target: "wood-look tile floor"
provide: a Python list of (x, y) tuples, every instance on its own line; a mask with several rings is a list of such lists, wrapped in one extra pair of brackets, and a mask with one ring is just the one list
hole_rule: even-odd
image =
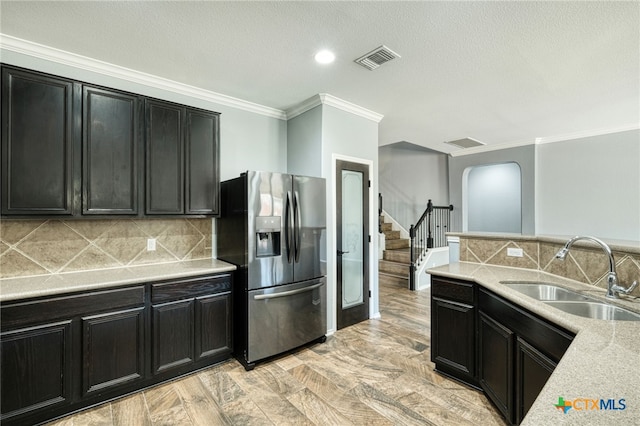
[(430, 315), (428, 291), (412, 292), (403, 288), (380, 286), (381, 319), (367, 321), (338, 331), (323, 344), (318, 344), (261, 365), (247, 373), (237, 361), (232, 360), (182, 378), (58, 420), (51, 425), (251, 425), (505, 425), (503, 421), (483, 394), (434, 373), (430, 357)]

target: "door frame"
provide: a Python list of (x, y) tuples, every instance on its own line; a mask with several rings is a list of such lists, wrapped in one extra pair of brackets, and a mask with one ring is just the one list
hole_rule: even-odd
[(369, 245), (369, 286), (371, 293), (369, 300), (369, 319), (380, 318), (378, 298), (378, 271), (377, 254), (378, 250), (377, 209), (374, 205), (376, 198), (372, 195), (377, 193), (377, 177), (372, 160), (332, 153), (331, 174), (333, 183), (331, 187), (331, 200), (330, 198), (332, 224), (331, 235), (331, 241), (327, 248), (327, 254), (331, 260), (327, 273), (333, 283), (327, 290), (332, 292), (332, 300), (328, 300), (327, 312), (332, 318), (333, 329), (328, 330), (328, 334), (333, 334), (337, 329), (337, 304), (338, 296), (336, 251), (337, 253), (337, 211), (336, 200), (338, 183), (335, 178), (337, 169), (337, 161), (341, 160), (361, 164), (367, 166), (371, 185), (369, 189), (369, 234), (371, 238)]

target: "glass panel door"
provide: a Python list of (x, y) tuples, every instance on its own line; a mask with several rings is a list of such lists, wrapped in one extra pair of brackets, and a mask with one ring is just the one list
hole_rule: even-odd
[(336, 255), (337, 273), (337, 308), (338, 330), (369, 318), (369, 233), (369, 170), (366, 164), (353, 163), (339, 160), (336, 164), (336, 185), (337, 251)]
[(363, 183), (363, 173), (349, 170), (342, 170), (342, 247), (343, 253), (341, 257), (343, 282), (342, 305), (343, 309), (363, 303), (363, 252), (363, 195), (362, 191)]

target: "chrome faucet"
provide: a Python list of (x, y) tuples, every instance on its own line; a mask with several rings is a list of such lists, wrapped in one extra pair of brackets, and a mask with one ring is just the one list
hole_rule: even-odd
[(618, 299), (620, 294), (628, 294), (636, 288), (639, 282), (635, 281), (628, 287), (624, 287), (618, 284), (618, 281), (613, 254), (609, 246), (601, 240), (597, 238), (589, 236), (576, 236), (569, 240), (562, 249), (558, 251), (554, 258), (565, 261), (564, 260), (572, 245), (579, 240), (587, 240), (595, 243), (599, 245), (607, 255), (609, 260), (609, 271), (607, 277), (607, 298)]

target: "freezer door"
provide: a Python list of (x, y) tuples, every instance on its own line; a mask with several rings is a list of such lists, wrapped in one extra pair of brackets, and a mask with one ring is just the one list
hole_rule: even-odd
[(293, 204), (292, 197), (292, 179), (290, 175), (276, 173), (249, 171), (247, 175), (247, 194), (248, 202), (247, 206), (248, 250), (248, 289), (256, 289), (293, 282), (293, 251), (290, 255), (288, 250), (293, 240), (292, 220), (288, 220), (292, 215)]
[(326, 275), (326, 189), (325, 179), (299, 176), (293, 176), (294, 220), (294, 281), (302, 281)]
[(320, 338), (326, 334), (326, 292), (325, 277), (321, 279), (248, 292), (248, 349), (246, 355), (247, 364), (275, 355), (282, 353)]

